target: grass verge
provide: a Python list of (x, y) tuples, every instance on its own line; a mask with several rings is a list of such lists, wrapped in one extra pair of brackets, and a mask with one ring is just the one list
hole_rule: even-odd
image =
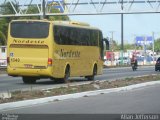
[(57, 88), (46, 90), (39, 90), (21, 91), (15, 91), (10, 93), (11, 95), (11, 97), (10, 98), (6, 98), (4, 99), (0, 98), (0, 104), (10, 102), (26, 100), (33, 99), (41, 98), (46, 97), (60, 95), (62, 95), (76, 93), (87, 91), (97, 90), (104, 89), (114, 88), (126, 86), (135, 84), (147, 82), (152, 81), (156, 81), (160, 80), (160, 75), (147, 75), (149, 76), (137, 77), (133, 78), (133, 77), (122, 79), (117, 80), (113, 81), (92, 81), (88, 84), (74, 86), (70, 86), (70, 83), (66, 83), (68, 84), (67, 87), (63, 87)]

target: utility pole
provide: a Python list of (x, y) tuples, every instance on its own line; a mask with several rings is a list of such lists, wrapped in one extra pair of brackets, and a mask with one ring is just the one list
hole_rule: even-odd
[(146, 44), (147, 38), (148, 37), (144, 36), (144, 64), (146, 64), (146, 50), (147, 52), (146, 48), (147, 50)]
[(110, 31), (111, 35), (112, 43), (112, 52), (114, 48), (114, 43), (113, 45), (114, 41), (113, 43), (113, 37), (114, 31)]
[(135, 54), (136, 52), (136, 47), (137, 49), (136, 45), (137, 47), (136, 42), (136, 35), (134, 35), (134, 39), (135, 49)]
[(155, 61), (154, 60), (155, 60), (154, 55), (154, 40), (155, 42), (154, 38), (155, 40), (154, 36), (154, 32), (152, 32), (152, 37), (153, 41), (152, 42), (152, 46), (153, 56), (153, 65)]
[(112, 39), (112, 53), (114, 50), (114, 36), (113, 38), (114, 34), (113, 36), (114, 32), (115, 31), (111, 31)]
[(45, 19), (46, 17), (45, 5), (46, 7), (45, 3), (46, 5), (45, 0), (42, 0), (42, 7), (41, 5), (42, 9), (42, 15), (41, 19)]
[(111, 35), (111, 44), (112, 42), (111, 50), (112, 52), (111, 57), (111, 67), (113, 64), (113, 58), (114, 46), (113, 37), (114, 31), (110, 31)]
[(123, 43), (123, 0), (121, 0), (121, 11), (122, 9), (121, 18), (121, 65), (123, 65), (123, 52), (124, 48)]

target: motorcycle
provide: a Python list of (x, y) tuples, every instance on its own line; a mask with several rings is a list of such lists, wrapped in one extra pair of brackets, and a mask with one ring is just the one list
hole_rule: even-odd
[(137, 65), (133, 64), (132, 65), (132, 70), (135, 71), (137, 70)]

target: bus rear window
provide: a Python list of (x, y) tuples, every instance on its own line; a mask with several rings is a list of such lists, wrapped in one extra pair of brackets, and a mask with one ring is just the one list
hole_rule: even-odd
[(49, 31), (49, 23), (45, 22), (39, 22), (35, 21), (37, 22), (29, 21), (31, 22), (25, 21), (19, 21), (15, 22), (12, 22), (11, 25), (11, 31), (10, 33), (12, 37), (19, 38), (44, 38), (48, 37)]

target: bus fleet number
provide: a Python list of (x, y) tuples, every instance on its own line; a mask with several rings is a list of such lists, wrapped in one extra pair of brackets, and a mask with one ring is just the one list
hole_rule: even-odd
[(11, 62), (20, 62), (20, 59), (18, 58), (11, 58)]

